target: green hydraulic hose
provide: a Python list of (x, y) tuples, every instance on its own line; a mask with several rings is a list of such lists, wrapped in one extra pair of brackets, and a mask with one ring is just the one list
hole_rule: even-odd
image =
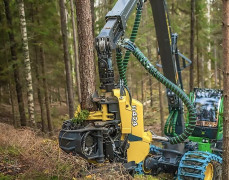
[(174, 111), (170, 111), (172, 112), (170, 113), (168, 118), (167, 119), (164, 127), (164, 131), (165, 135), (169, 136), (169, 133), (168, 128), (171, 120), (174, 114)]
[[(125, 85), (127, 86), (127, 80), (125, 74), (127, 70), (127, 67), (131, 52), (132, 51), (127, 50), (125, 54), (123, 61), (122, 59), (122, 55), (120, 50), (118, 48), (116, 51), (116, 59), (118, 67), (119, 74), (121, 79), (123, 80)], [(137, 8), (137, 10), (135, 20), (132, 31), (130, 38), (131, 41), (134, 42), (136, 38), (138, 31), (140, 23), (142, 12), (143, 4), (139, 4)]]
[(172, 111), (171, 111), (165, 125), (164, 130), (165, 135), (170, 136), (177, 136), (176, 132), (175, 132), (177, 120), (178, 115), (178, 111), (174, 110)]
[(120, 48), (117, 48), (116, 51), (116, 59), (119, 73), (120, 79), (120, 80), (124, 80), (125, 85), (126, 85), (125, 81), (126, 79), (125, 75), (124, 71), (125, 73), (122, 60), (122, 53)]
[(189, 123), (187, 127), (185, 129), (183, 133), (179, 135), (168, 139), (171, 144), (176, 144), (184, 142), (192, 133), (195, 127), (196, 121), (196, 110), (193, 104), (183, 90), (169, 80), (165, 77), (157, 70), (137, 47), (129, 40), (125, 40), (124, 43), (121, 43), (122, 46), (127, 49), (131, 51), (133, 54), (148, 72), (152, 75), (160, 82), (172, 91), (183, 101), (187, 108), (189, 112)]
[(175, 131), (177, 120), (178, 115), (178, 111), (176, 111), (172, 122), (172, 134), (173, 136), (177, 136), (176, 132)]
[[(142, 7), (144, 6), (140, 5), (139, 5), (137, 9), (135, 20), (134, 24), (130, 38), (130, 41), (133, 42), (136, 40), (137, 35), (141, 19), (142, 13)], [(127, 50), (124, 57), (123, 64), (125, 73), (126, 73), (128, 62), (130, 57), (131, 51)]]

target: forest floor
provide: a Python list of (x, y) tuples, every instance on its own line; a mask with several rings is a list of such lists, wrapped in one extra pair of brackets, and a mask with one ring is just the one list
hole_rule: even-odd
[[(12, 179), (36, 180), (51, 179), (49, 180), (62, 179), (134, 179), (128, 175), (120, 164), (104, 164), (99, 167), (93, 167), (87, 163), (84, 159), (66, 154), (60, 150), (58, 143), (58, 133), (61, 122), (66, 118), (65, 114), (68, 109), (64, 106), (62, 107), (58, 105), (52, 105), (52, 117), (58, 122), (55, 122), (56, 131), (53, 137), (49, 137), (39, 131), (36, 131), (30, 128), (15, 128), (11, 126), (13, 117), (10, 110), (10, 106), (1, 104), (0, 109), (0, 180), (14, 180)], [(135, 176), (135, 179), (172, 179), (172, 177), (167, 175), (162, 175), (158, 177), (142, 176)], [(160, 133), (159, 123), (152, 125), (151, 122), (145, 127), (150, 130), (154, 130), (155, 132)], [(57, 121), (56, 117), (59, 117), (59, 122)]]

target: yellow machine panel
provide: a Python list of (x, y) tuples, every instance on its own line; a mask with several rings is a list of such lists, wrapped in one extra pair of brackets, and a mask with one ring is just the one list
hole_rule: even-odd
[(128, 134), (129, 138), (129, 142), (130, 146), (127, 150), (127, 158), (128, 162), (133, 161), (137, 163), (141, 162), (145, 159), (149, 152), (150, 146), (150, 144), (152, 140), (152, 136), (151, 132), (144, 132), (143, 111), (143, 104), (138, 101), (134, 99), (131, 100), (131, 105), (130, 102), (130, 97), (128, 96), (120, 96), (120, 89), (115, 89), (114, 91), (113, 89), (114, 95), (118, 98), (119, 104), (120, 113), (121, 121), (121, 126), (123, 137)]
[(120, 93), (120, 89), (115, 89), (113, 90), (114, 96), (116, 96), (118, 98), (119, 104), (120, 113), (121, 121), (121, 126), (122, 134), (130, 134), (131, 132), (131, 124), (132, 112), (130, 102), (130, 97), (128, 96), (121, 96)]
[(144, 160), (149, 153), (150, 148), (150, 144), (142, 141), (137, 141), (133, 142), (130, 142), (130, 146), (127, 151), (127, 160), (128, 162), (133, 161), (138, 164), (139, 163)]
[[(129, 147), (127, 150), (127, 162), (134, 161), (136, 162), (134, 163), (138, 163), (144, 160), (149, 153), (150, 145), (150, 144), (152, 140), (152, 133), (148, 131), (149, 132), (144, 132), (143, 111), (143, 107), (142, 103), (134, 99), (130, 99), (130, 97), (126, 91), (124, 95), (120, 96), (120, 89), (113, 89), (113, 93), (108, 93), (104, 92), (106, 96), (112, 97), (116, 97), (118, 101), (119, 110), (121, 123), (120, 124), (122, 136), (121, 135), (121, 140), (124, 140), (128, 135), (128, 139)], [(89, 121), (109, 121), (114, 119), (114, 115), (113, 114), (108, 112), (108, 105), (106, 104), (101, 104), (101, 110), (97, 111), (91, 111), (87, 119)], [(81, 110), (79, 106), (78, 109), (75, 115), (76, 116)]]
[(134, 99), (132, 101), (132, 134), (139, 137), (143, 137), (144, 130), (143, 113), (143, 107), (142, 103)]

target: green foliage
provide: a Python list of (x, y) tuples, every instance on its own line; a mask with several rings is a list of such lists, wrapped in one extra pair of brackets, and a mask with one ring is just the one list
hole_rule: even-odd
[(77, 116), (72, 119), (72, 122), (78, 124), (82, 123), (84, 121), (88, 118), (89, 114), (89, 111), (87, 110), (83, 110), (79, 112), (78, 112)]
[(27, 172), (24, 174), (23, 174), (20, 176), (18, 177), (22, 180), (52, 180), (63, 179), (61, 178), (57, 178), (59, 177), (52, 175), (54, 176), (51, 176), (46, 173), (42, 171), (39, 171), (33, 170), (29, 172)]
[(0, 154), (3, 154), (13, 156), (19, 156), (20, 154), (20, 149), (18, 147), (14, 146), (0, 146)]
[(0, 174), (0, 180), (12, 180), (16, 178), (14, 177), (9, 175), (5, 175), (1, 173)]
[(142, 179), (145, 180), (158, 180), (158, 178), (152, 176), (146, 175), (148, 176), (144, 175), (135, 175), (135, 179), (142, 180)]

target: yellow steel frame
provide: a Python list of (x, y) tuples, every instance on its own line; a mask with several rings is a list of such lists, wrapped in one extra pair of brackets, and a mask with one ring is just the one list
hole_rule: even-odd
[[(138, 140), (129, 141), (129, 147), (127, 150), (127, 158), (128, 162), (133, 161), (135, 161), (135, 163), (138, 163), (144, 160), (149, 153), (150, 145), (150, 144), (152, 140), (152, 136), (151, 132), (147, 131), (147, 132), (144, 131), (143, 112), (143, 104), (138, 101), (134, 99), (130, 102), (130, 98), (127, 91), (125, 95), (121, 96), (120, 91), (120, 89), (113, 89), (113, 94), (107, 93), (109, 96), (113, 96), (117, 98), (118, 100), (119, 105), (119, 109), (121, 121), (120, 125), (122, 134), (122, 141), (127, 135), (131, 135), (138, 138)], [(112, 113), (108, 113), (108, 108), (107, 104), (102, 104), (101, 106), (101, 110), (92, 112), (91, 111), (87, 120), (107, 121), (112, 120), (114, 119), (114, 115)]]

